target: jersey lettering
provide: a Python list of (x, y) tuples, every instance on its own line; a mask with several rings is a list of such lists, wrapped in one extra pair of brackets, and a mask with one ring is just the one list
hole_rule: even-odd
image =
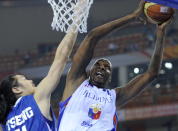
[[(15, 128), (17, 126), (19, 126), (25, 123), (25, 121), (26, 121), (32, 117), (34, 116), (34, 115), (33, 111), (31, 107), (28, 107), (24, 109), (20, 115), (17, 115), (9, 119), (6, 123), (6, 124), (8, 128), (8, 130)], [(27, 131), (25, 129), (27, 128), (23, 127), (22, 126), (22, 131)]]

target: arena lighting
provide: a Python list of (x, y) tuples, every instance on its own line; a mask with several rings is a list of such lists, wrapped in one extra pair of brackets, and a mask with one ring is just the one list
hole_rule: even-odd
[(134, 73), (137, 74), (140, 72), (139, 68), (135, 67), (137, 68), (134, 68)]
[(160, 88), (160, 84), (158, 82), (155, 86), (155, 88)]
[(173, 67), (173, 66), (171, 62), (167, 62), (166, 61), (165, 66), (167, 69), (172, 69)]

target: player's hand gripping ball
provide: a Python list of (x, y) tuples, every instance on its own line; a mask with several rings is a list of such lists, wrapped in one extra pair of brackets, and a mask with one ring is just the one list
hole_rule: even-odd
[(148, 20), (149, 21), (154, 24), (160, 24), (168, 20), (172, 17), (174, 13), (174, 9), (163, 5), (155, 4), (157, 3), (146, 2), (144, 6), (144, 12)]

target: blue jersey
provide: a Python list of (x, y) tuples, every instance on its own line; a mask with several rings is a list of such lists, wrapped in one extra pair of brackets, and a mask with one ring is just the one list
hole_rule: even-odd
[(148, 1), (160, 4), (174, 8), (177, 8), (178, 10), (178, 0), (145, 0)]
[(56, 131), (55, 120), (54, 114), (53, 117), (53, 121), (51, 121), (44, 117), (41, 112), (33, 96), (34, 95), (29, 95), (27, 96), (26, 96), (19, 98), (11, 111), (8, 115), (6, 121), (6, 125), (3, 126), (3, 130), (8, 131)]

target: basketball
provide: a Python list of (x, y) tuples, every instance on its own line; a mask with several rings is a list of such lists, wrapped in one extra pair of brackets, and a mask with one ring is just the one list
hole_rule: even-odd
[(173, 8), (172, 8), (165, 6), (154, 3), (148, 2), (146, 2), (144, 8), (144, 12), (149, 21), (154, 24), (160, 24), (168, 20), (173, 16), (174, 12)]

